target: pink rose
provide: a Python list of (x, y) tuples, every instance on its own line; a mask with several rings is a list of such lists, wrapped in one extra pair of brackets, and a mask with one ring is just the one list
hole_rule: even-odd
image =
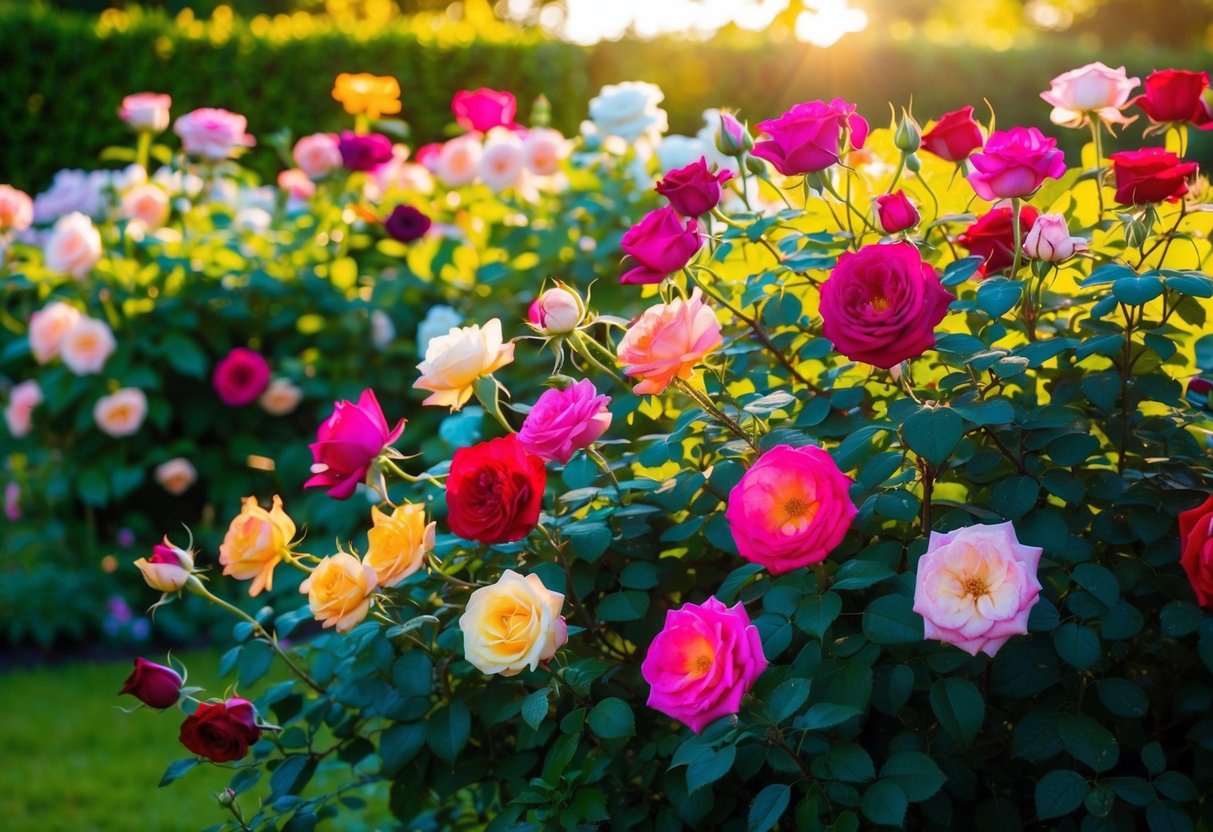
[(530, 128), (523, 141), (523, 151), (526, 168), (532, 173), (538, 176), (552, 176), (559, 172), (561, 161), (568, 155), (569, 143), (559, 131), (549, 128)]
[(714, 597), (710, 597), (701, 605), (686, 602), (680, 609), (667, 611), (664, 627), (650, 644), (641, 668), (643, 677), (651, 687), (648, 706), (685, 724), (697, 734), (718, 718), (738, 713), (742, 699), (767, 667), (760, 636), (741, 602), (729, 608)]
[(168, 94), (148, 93), (139, 93), (124, 96), (118, 117), (135, 131), (159, 133), (168, 128), (170, 117), (171, 98)]
[(31, 351), (36, 361), (41, 364), (47, 363), (58, 356), (65, 335), (81, 317), (81, 313), (73, 307), (63, 302), (55, 301), (31, 316), (28, 337)]
[(102, 242), (100, 234), (90, 218), (79, 212), (73, 212), (57, 220), (44, 244), (44, 262), (49, 270), (69, 275), (77, 279), (84, 279), (102, 256)]
[(625, 264), (633, 266), (619, 278), (622, 284), (648, 284), (659, 283), (667, 276), (684, 268), (703, 245), (697, 220), (681, 218), (672, 206), (666, 206), (651, 212), (625, 233), (621, 241), (621, 248), (630, 259)]
[(795, 105), (778, 119), (760, 122), (757, 127), (771, 137), (767, 140), (761, 141), (754, 146), (753, 155), (770, 161), (780, 173), (790, 176), (824, 170), (839, 162), (844, 146), (843, 129), (849, 129), (849, 145), (854, 148), (863, 148), (869, 129), (867, 121), (856, 113), (856, 106), (838, 97), (827, 103), (817, 100)]
[(116, 438), (131, 436), (138, 432), (147, 414), (148, 403), (145, 395), (141, 390), (134, 388), (121, 388), (112, 394), (101, 398), (95, 403), (93, 413), (95, 422), (101, 431)]
[(733, 177), (733, 172), (726, 170), (714, 174), (709, 170), (705, 157), (701, 156), (697, 161), (668, 173), (656, 186), (655, 191), (668, 199), (672, 207), (685, 217), (698, 217), (710, 211), (717, 206), (721, 197), (721, 185)]
[(1129, 124), (1134, 118), (1124, 116), (1120, 110), (1128, 104), (1131, 91), (1140, 84), (1140, 79), (1128, 77), (1123, 66), (1115, 70), (1099, 62), (1095, 62), (1062, 74), (1051, 80), (1051, 89), (1041, 94), (1041, 98), (1054, 107), (1049, 119), (1056, 124), (1072, 127), (1083, 127), (1092, 113), (1108, 124)]
[(1085, 239), (1070, 236), (1065, 219), (1061, 214), (1042, 214), (1037, 219), (1023, 242), (1024, 252), (1031, 258), (1048, 262), (1058, 262), (1066, 260), (1078, 253), (1087, 251), (1087, 243)]
[(1179, 514), (1180, 563), (1188, 578), (1199, 606), (1213, 609), (1213, 496), (1209, 496), (1202, 504)]
[(287, 193), (292, 200), (300, 200), (305, 201), (311, 199), (316, 194), (316, 185), (304, 170), (297, 168), (282, 170), (278, 175), (277, 182), (278, 188)]
[(935, 344), (934, 329), (945, 316), (953, 297), (941, 284), (934, 268), (921, 260), (921, 252), (907, 241), (884, 245), (868, 245), (855, 252), (844, 252), (820, 292), (820, 311), (823, 321), (823, 333), (846, 358), (887, 369), (905, 360), (916, 357)]
[(442, 145), (436, 159), (432, 162), (435, 175), (445, 186), (453, 188), (469, 184), (475, 180), (480, 171), (481, 160), (484, 150), (478, 135), (466, 134), (450, 140)]
[(10, 391), (9, 401), (4, 410), (4, 418), (10, 434), (15, 438), (21, 438), (27, 435), (32, 428), (32, 410), (43, 402), (43, 394), (37, 381), (30, 379), (14, 385)]
[(243, 116), (220, 108), (199, 108), (179, 117), (174, 125), (174, 132), (181, 138), (183, 150), (188, 154), (212, 161), (219, 161), (228, 158), (235, 149), (255, 146), (255, 138), (246, 133), (247, 119)]
[(189, 460), (182, 457), (176, 457), (157, 466), (154, 471), (154, 476), (157, 482), (169, 493), (175, 496), (180, 496), (197, 480), (197, 472), (194, 466)]
[(462, 90), (455, 94), (451, 104), (457, 123), (466, 130), (485, 133), (497, 126), (513, 128), (517, 109), (515, 96), (509, 92), (501, 92), (486, 88), (480, 88), (474, 91)]
[(550, 389), (543, 393), (529, 412), (518, 434), (518, 440), (526, 451), (545, 460), (566, 464), (576, 451), (593, 443), (605, 432), (611, 423), (612, 417), (607, 408), (611, 398), (599, 394), (591, 380), (583, 379), (562, 390)]
[(1019, 544), (1012, 522), (964, 527), (946, 534), (931, 531), (927, 550), (918, 562), (913, 610), (924, 618), (924, 637), (953, 644), (975, 656), (980, 650), (993, 657), (1012, 635), (1026, 634), (1029, 614), (1042, 589), (1036, 574), (1043, 549)]
[(313, 474), (305, 483), (305, 487), (322, 487), (328, 489), (328, 494), (337, 499), (348, 499), (354, 492), (358, 484), (365, 480), (368, 471), (377, 456), (400, 436), (405, 426), (405, 419), (400, 419), (394, 428), (389, 429), (386, 419), (373, 391), (369, 389), (363, 391), (357, 404), (346, 400), (336, 402), (331, 416), (318, 427), (316, 442), (309, 445), (314, 457)]
[(170, 667), (154, 663), (140, 657), (134, 659), (134, 670), (125, 683), (118, 695), (131, 694), (148, 706), (157, 709), (165, 709), (175, 705), (180, 698), (183, 680), (180, 674)]
[(723, 344), (720, 325), (712, 309), (703, 303), (700, 290), (697, 286), (689, 299), (679, 298), (667, 304), (659, 304), (648, 309), (629, 328), (618, 344), (617, 355), (626, 375), (641, 378), (632, 391), (638, 395), (661, 394), (676, 379), (690, 380), (698, 363), (709, 353)]
[(15, 481), (11, 481), (6, 484), (4, 494), (4, 513), (6, 518), (11, 522), (16, 522), (21, 519), (22, 515), (21, 508), (21, 492), (19, 484)]
[(31, 225), (33, 218), (33, 201), (26, 193), (8, 185), (0, 185), (0, 233), (7, 231), (23, 231)]
[(894, 234), (913, 227), (920, 221), (920, 214), (901, 189), (894, 193), (882, 195), (876, 198), (875, 204), (878, 220), (883, 231), (887, 234)]
[(481, 181), (495, 193), (514, 187), (519, 183), (525, 170), (526, 161), (523, 143), (515, 134), (505, 130), (495, 130), (491, 136), (487, 137), (480, 160), (478, 173)]
[(63, 362), (75, 376), (95, 375), (101, 372), (106, 362), (117, 346), (112, 330), (104, 321), (83, 316), (65, 333), (60, 349), (60, 356)]
[(584, 304), (576, 293), (561, 284), (547, 290), (531, 304), (528, 310), (528, 320), (538, 330), (547, 334), (567, 334), (579, 326), (585, 315)]
[(134, 187), (123, 195), (121, 201), (121, 213), (124, 218), (139, 221), (148, 229), (155, 229), (164, 225), (171, 213), (171, 205), (168, 195), (164, 189), (155, 184), (145, 183)]
[(1056, 147), (1056, 140), (1046, 137), (1035, 127), (1014, 127), (1006, 131), (996, 131), (990, 136), (981, 152), (971, 155), (970, 161), (975, 170), (967, 175), (968, 180), (980, 198), (993, 201), (1003, 198), (1023, 197), (1034, 193), (1043, 183), (1046, 178), (1060, 179), (1066, 171), (1064, 153)]
[(297, 167), (312, 179), (318, 179), (343, 166), (343, 160), (336, 136), (332, 134), (318, 133), (302, 137), (293, 148), (292, 157)]
[(271, 372), (267, 361), (259, 352), (244, 348), (234, 348), (216, 365), (212, 378), (212, 384), (222, 402), (229, 406), (244, 406), (254, 401), (264, 392), (270, 381)]
[(857, 512), (848, 492), (853, 481), (839, 470), (829, 453), (819, 447), (779, 445), (761, 455), (730, 492), (725, 516), (741, 556), (764, 567), (774, 575), (823, 561), (842, 541)]

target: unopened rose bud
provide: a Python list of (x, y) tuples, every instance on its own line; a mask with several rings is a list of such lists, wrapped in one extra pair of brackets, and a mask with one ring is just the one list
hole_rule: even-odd
[(237, 796), (234, 790), (229, 787), (217, 795), (217, 799), (220, 806), (226, 808), (232, 805)]
[(530, 127), (545, 127), (550, 125), (551, 117), (551, 108), (550, 103), (546, 96), (540, 94), (535, 100), (532, 106), (530, 117)]
[(910, 153), (905, 155), (905, 165), (908, 170), (914, 173), (918, 173), (921, 169), (921, 162), (916, 153)]
[(745, 157), (745, 164), (750, 173), (761, 176), (767, 173), (766, 163), (761, 159), (752, 155)]
[(151, 560), (142, 558), (135, 561), (135, 565), (140, 571), (149, 586), (162, 592), (175, 592), (180, 590), (187, 582), (193, 570), (193, 557), (191, 552), (175, 546), (165, 537), (162, 543), (155, 546)]
[(178, 703), (183, 682), (181, 675), (171, 668), (148, 661), (140, 657), (134, 660), (134, 670), (125, 683), (118, 695), (131, 694), (148, 706), (157, 709), (166, 709)]
[(528, 311), (528, 318), (531, 324), (541, 331), (551, 334), (565, 334), (573, 331), (581, 322), (585, 314), (584, 304), (576, 293), (561, 284), (546, 291), (534, 301)]
[(715, 143), (718, 151), (727, 156), (740, 156), (754, 147), (753, 139), (744, 125), (732, 114), (722, 111), (719, 116), (720, 120), (720, 128), (716, 133)]
[(894, 134), (894, 145), (904, 154), (912, 154), (917, 152), (921, 145), (921, 129), (911, 115), (903, 108), (903, 115)]
[(1064, 217), (1059, 214), (1044, 214), (1039, 216), (1023, 242), (1023, 251), (1030, 257), (1039, 261), (1056, 262), (1067, 260), (1076, 254), (1087, 250), (1087, 243), (1084, 239), (1071, 237)]
[(920, 218), (919, 212), (907, 197), (903, 191), (899, 190), (894, 193), (882, 195), (875, 200), (876, 211), (880, 225), (886, 234), (894, 234), (913, 227), (919, 222)]

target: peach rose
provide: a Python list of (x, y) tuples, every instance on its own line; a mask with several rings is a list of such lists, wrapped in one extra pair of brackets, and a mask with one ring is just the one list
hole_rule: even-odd
[(148, 229), (160, 228), (168, 219), (171, 212), (171, 207), (168, 195), (162, 188), (153, 184), (142, 184), (133, 188), (123, 195), (121, 202), (121, 213), (124, 218), (139, 221)]
[(33, 203), (30, 197), (25, 193), (8, 185), (0, 185), (0, 232), (9, 231), (23, 231), (31, 225), (33, 218)]
[(465, 658), (484, 674), (518, 675), (524, 669), (535, 670), (540, 662), (550, 660), (567, 639), (567, 628), (561, 614), (564, 596), (546, 588), (538, 576), (533, 574), (525, 576), (507, 569), (496, 584), (478, 589), (472, 593), (458, 623), (463, 634)]
[(457, 411), (472, 397), (475, 382), (514, 360), (514, 343), (502, 343), (501, 321), (494, 317), (483, 326), (453, 327), (448, 333), (431, 339), (426, 349), (425, 360), (416, 366), (423, 376), (413, 383), (414, 388), (432, 391), (431, 395), (422, 402), (426, 405), (446, 406)]
[(523, 142), (523, 152), (525, 164), (528, 170), (538, 176), (551, 176), (559, 172), (562, 160), (569, 154), (569, 144), (561, 133), (554, 129), (540, 127), (529, 130)]
[(102, 243), (100, 233), (87, 216), (77, 211), (62, 217), (55, 223), (44, 245), (44, 262), (49, 270), (69, 275), (78, 279), (84, 279), (102, 255)]
[(691, 377), (697, 364), (710, 352), (722, 345), (720, 326), (711, 308), (703, 303), (700, 290), (696, 288), (689, 299), (679, 299), (649, 308), (628, 330), (618, 345), (617, 356), (626, 374), (641, 379), (634, 389), (637, 395), (660, 394), (677, 378), (685, 380)]
[(21, 438), (27, 435), (32, 428), (32, 410), (43, 402), (43, 394), (37, 381), (31, 379), (14, 385), (10, 392), (9, 401), (4, 410), (4, 417), (10, 434), (16, 438)]
[(169, 493), (175, 496), (183, 494), (197, 480), (197, 471), (190, 461), (182, 457), (178, 457), (169, 460), (156, 467), (154, 474), (156, 481)]
[(452, 188), (469, 184), (475, 180), (480, 170), (483, 151), (479, 138), (474, 134), (470, 133), (450, 140), (443, 144), (438, 156), (434, 173), (443, 184)]
[(148, 404), (145, 394), (141, 390), (134, 388), (122, 388), (110, 395), (102, 397), (96, 402), (93, 412), (95, 422), (104, 433), (114, 437), (128, 437), (138, 432), (146, 416)]
[(390, 516), (373, 506), (372, 510), (373, 528), (368, 531), (368, 550), (362, 562), (376, 572), (379, 586), (386, 588), (392, 587), (419, 570), (425, 561), (427, 553), (432, 550), (435, 542), (436, 523), (431, 522), (427, 525), (425, 521), (425, 507), (421, 504), (404, 503), (394, 509)]
[(259, 405), (269, 414), (273, 416), (283, 416), (295, 411), (302, 397), (302, 392), (300, 388), (288, 379), (278, 378), (272, 381), (258, 399)]
[(303, 137), (295, 144), (292, 155), (297, 167), (312, 179), (318, 179), (343, 166), (337, 138), (334, 134), (318, 133)]
[(65, 335), (77, 322), (82, 316), (77, 309), (65, 303), (56, 300), (31, 316), (28, 338), (31, 351), (36, 361), (41, 364), (47, 363), (58, 356)]
[(253, 580), (248, 593), (253, 598), (264, 589), (272, 589), (273, 570), (289, 551), (290, 543), (296, 532), (296, 525), (283, 509), (280, 496), (275, 495), (269, 512), (259, 506), (256, 497), (244, 498), (240, 514), (232, 520), (220, 548), (220, 564), (224, 567), (223, 574), (233, 576), (238, 580)]
[(105, 322), (89, 317), (82, 317), (64, 334), (60, 350), (60, 356), (63, 362), (73, 374), (78, 376), (99, 374), (116, 348), (116, 342), (111, 329)]
[(512, 187), (517, 184), (523, 172), (526, 161), (522, 142), (511, 130), (495, 129), (485, 144), (480, 160), (479, 173), (481, 181), (496, 193)]
[(363, 565), (355, 556), (342, 552), (322, 559), (310, 575), (300, 586), (300, 591), (308, 595), (309, 606), (315, 619), (322, 622), (325, 628), (332, 628), (339, 633), (346, 633), (365, 619), (370, 607), (370, 597), (377, 585), (376, 573), (371, 567)]

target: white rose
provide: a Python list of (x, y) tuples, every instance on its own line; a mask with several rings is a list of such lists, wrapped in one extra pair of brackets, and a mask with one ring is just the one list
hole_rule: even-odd
[(589, 102), (589, 114), (598, 132), (605, 136), (617, 136), (628, 142), (634, 142), (642, 137), (647, 136), (654, 140), (668, 128), (667, 113), (658, 106), (664, 98), (664, 94), (657, 86), (644, 82), (625, 82), (620, 84), (604, 86), (596, 97)]
[(669, 135), (662, 138), (655, 151), (662, 172), (666, 173), (693, 163), (702, 157), (706, 157), (706, 150), (699, 138), (680, 135)]
[(452, 329), (446, 334), (432, 339), (428, 345), (424, 360), (417, 367), (421, 374), (412, 387), (430, 391), (431, 395), (422, 402), (426, 405), (445, 406), (457, 411), (471, 398), (477, 381), (514, 360), (514, 343), (503, 343), (500, 319), (493, 318), (482, 327), (478, 325)]

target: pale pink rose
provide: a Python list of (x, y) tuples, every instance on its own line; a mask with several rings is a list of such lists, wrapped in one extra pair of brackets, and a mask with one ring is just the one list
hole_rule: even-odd
[(1038, 218), (1023, 243), (1024, 252), (1031, 258), (1049, 262), (1058, 262), (1066, 260), (1077, 254), (1089, 250), (1086, 239), (1070, 236), (1064, 216), (1060, 214), (1042, 214)]
[(1076, 128), (1085, 125), (1092, 113), (1108, 124), (1129, 124), (1135, 117), (1125, 117), (1121, 110), (1128, 102), (1133, 89), (1140, 84), (1139, 78), (1127, 76), (1124, 67), (1113, 69), (1100, 62), (1095, 62), (1062, 74), (1051, 80), (1051, 89), (1041, 94), (1041, 98), (1054, 107), (1050, 117), (1052, 123)]
[(11, 481), (6, 484), (4, 496), (4, 511), (6, 519), (11, 522), (15, 522), (21, 519), (22, 515), (20, 503), (21, 493), (19, 484), (15, 481)]
[(434, 173), (441, 182), (448, 187), (459, 187), (473, 182), (479, 172), (483, 150), (477, 135), (470, 133), (450, 140), (444, 144), (437, 158)]
[(538, 176), (550, 176), (559, 172), (562, 160), (569, 154), (569, 144), (559, 131), (549, 128), (532, 128), (527, 133), (523, 143), (524, 162), (527, 169)]
[(212, 161), (225, 160), (238, 148), (250, 147), (256, 144), (254, 137), (246, 133), (247, 119), (243, 116), (220, 108), (199, 108), (179, 117), (174, 125), (174, 131), (181, 139), (183, 149), (188, 154)]
[(183, 494), (197, 480), (197, 472), (195, 466), (188, 460), (182, 457), (178, 457), (169, 460), (156, 467), (154, 474), (156, 481), (169, 493), (175, 496)]
[(75, 212), (62, 217), (56, 222), (44, 244), (45, 265), (49, 270), (69, 275), (82, 280), (102, 256), (102, 243), (100, 233), (89, 218), (83, 214)]
[(123, 437), (130, 436), (138, 432), (147, 414), (148, 403), (145, 395), (141, 390), (134, 388), (122, 388), (110, 395), (100, 398), (96, 403), (93, 410), (94, 419), (99, 428), (105, 433), (114, 437)]
[(310, 178), (319, 179), (333, 171), (342, 167), (342, 156), (339, 149), (337, 136), (333, 134), (319, 133), (303, 137), (295, 144), (292, 155), (296, 165)]
[(73, 374), (78, 376), (99, 374), (116, 347), (116, 342), (111, 329), (104, 321), (82, 316), (65, 334), (60, 349), (60, 356), (63, 362)]
[(4, 410), (4, 417), (10, 434), (16, 438), (21, 438), (27, 435), (32, 427), (32, 410), (43, 402), (43, 395), (40, 387), (35, 380), (28, 380), (12, 386), (10, 393), (9, 401)]
[(544, 460), (566, 464), (575, 452), (595, 442), (610, 427), (612, 416), (608, 409), (610, 397), (599, 394), (591, 380), (583, 379), (562, 390), (550, 389), (543, 393), (529, 412), (517, 436), (519, 442), (526, 451)]
[(1019, 544), (1012, 522), (964, 527), (946, 534), (931, 531), (927, 550), (918, 562), (913, 610), (924, 618), (924, 637), (953, 644), (974, 656), (980, 651), (993, 657), (1012, 635), (1026, 634), (1029, 614), (1042, 589), (1036, 573), (1043, 549)]
[(150, 93), (138, 93), (125, 96), (119, 114), (120, 119), (135, 130), (159, 133), (168, 128), (170, 117), (171, 98), (168, 94)]
[(11, 231), (23, 231), (31, 225), (33, 218), (33, 201), (26, 193), (8, 185), (0, 185), (0, 232)]
[(723, 344), (720, 325), (712, 309), (703, 303), (700, 290), (697, 286), (689, 299), (679, 298), (668, 304), (659, 304), (648, 309), (630, 327), (618, 345), (617, 356), (627, 375), (641, 379), (633, 389), (637, 395), (661, 394), (676, 379), (690, 379), (702, 358)]
[(513, 132), (502, 129), (495, 129), (485, 143), (480, 162), (479, 177), (493, 192), (500, 192), (516, 185), (524, 169), (525, 159), (522, 142)]
[(278, 175), (277, 180), (278, 187), (289, 195), (293, 200), (309, 200), (316, 194), (316, 185), (303, 170), (296, 168), (281, 171)]
[(171, 212), (170, 200), (167, 193), (156, 184), (141, 184), (124, 193), (121, 200), (121, 213), (124, 218), (140, 221), (147, 229), (155, 229), (163, 226), (168, 219)]
[(528, 310), (528, 320), (539, 331), (546, 334), (567, 334), (576, 329), (586, 315), (584, 304), (576, 293), (562, 285), (558, 285), (547, 290), (531, 304)]
[(260, 406), (269, 414), (275, 416), (287, 415), (296, 409), (302, 397), (302, 390), (287, 378), (277, 378), (272, 381), (258, 399)]
[(81, 313), (75, 308), (63, 302), (55, 301), (31, 316), (28, 338), (31, 351), (36, 361), (41, 364), (47, 363), (58, 356), (65, 335), (77, 322), (81, 317)]

